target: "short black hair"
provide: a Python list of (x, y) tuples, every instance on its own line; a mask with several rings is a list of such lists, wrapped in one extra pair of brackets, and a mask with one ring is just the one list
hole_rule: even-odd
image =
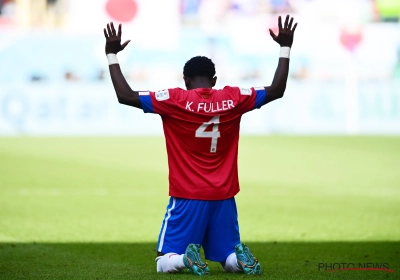
[(206, 77), (210, 79), (211, 79), (215, 76), (216, 72), (215, 70), (215, 66), (211, 59), (208, 58), (204, 56), (195, 56), (186, 62), (183, 69), (183, 73), (184, 77), (186, 77), (193, 78), (197, 76), (202, 77)]

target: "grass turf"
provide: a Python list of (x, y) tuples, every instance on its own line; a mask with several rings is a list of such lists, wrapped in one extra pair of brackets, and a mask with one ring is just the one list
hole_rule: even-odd
[[(192, 275), (160, 275), (155, 272), (155, 243), (168, 200), (167, 181), (167, 166), (164, 141), (161, 137), (103, 138), (0, 138), (0, 279), (157, 279), (186, 278)], [(330, 278), (361, 279), (400, 278), (400, 137), (294, 137), (274, 136), (270, 137), (241, 137), (239, 159), (241, 190), (237, 199), (242, 238), (261, 261), (264, 271), (262, 278), (283, 279), (321, 279)], [(328, 272), (318, 269), (318, 263), (388, 264), (395, 272), (370, 271), (342, 271)], [(224, 274), (216, 263), (211, 263), (212, 279), (242, 278), (245, 276)]]

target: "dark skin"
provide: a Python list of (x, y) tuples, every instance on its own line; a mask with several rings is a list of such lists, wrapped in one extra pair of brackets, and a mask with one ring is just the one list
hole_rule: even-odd
[[(109, 68), (112, 81), (119, 103), (131, 106), (138, 108), (142, 108), (138, 92), (131, 89), (122, 73), (119, 64), (111, 64)], [(283, 97), (286, 87), (289, 69), (289, 58), (279, 58), (278, 65), (273, 79), (271, 85), (265, 87), (267, 93), (266, 97), (265, 104), (277, 99)], [(118, 32), (115, 28), (113, 23), (111, 21), (104, 30), (104, 33), (106, 40), (105, 50), (106, 54), (116, 54), (124, 49), (129, 44), (130, 40), (128, 40), (121, 44), (122, 31), (121, 23), (118, 27)], [(291, 19), (288, 14), (283, 25), (280, 15), (278, 21), (279, 32), (276, 36), (271, 29), (269, 31), (272, 38), (275, 41), (282, 47), (292, 47), (294, 32), (297, 26), (296, 22), (293, 26), (293, 16)], [(187, 90), (199, 88), (213, 88), (217, 82), (217, 77), (210, 78), (204, 77), (183, 77)], [(161, 256), (165, 253), (158, 252), (157, 256)]]
[[(119, 103), (131, 106), (138, 108), (142, 108), (138, 92), (131, 89), (122, 73), (119, 64), (111, 64), (109, 68), (113, 85), (116, 92)], [(265, 88), (267, 92), (265, 104), (277, 99), (283, 97), (286, 87), (289, 69), (289, 58), (279, 58), (278, 65), (274, 77), (270, 86), (266, 86)], [(106, 40), (105, 50), (106, 54), (116, 54), (124, 49), (129, 44), (130, 40), (128, 40), (121, 44), (122, 30), (121, 23), (118, 27), (118, 31), (117, 32), (112, 21), (104, 29), (104, 33)], [(294, 32), (297, 26), (296, 22), (293, 26), (293, 16), (291, 19), (288, 14), (283, 25), (280, 15), (278, 21), (279, 32), (276, 36), (271, 29), (269, 31), (272, 38), (275, 41), (282, 47), (292, 47)], [(217, 76), (210, 79), (206, 77), (195, 77), (191, 78), (187, 77), (183, 77), (185, 85), (188, 90), (199, 88), (213, 88), (217, 80)]]

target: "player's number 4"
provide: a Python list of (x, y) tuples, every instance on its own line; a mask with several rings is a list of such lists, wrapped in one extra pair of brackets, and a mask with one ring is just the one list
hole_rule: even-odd
[[(218, 131), (220, 120), (220, 116), (214, 116), (210, 121), (206, 122), (203, 123), (196, 131), (195, 137), (206, 138), (211, 138), (211, 145), (210, 152), (212, 153), (216, 153), (217, 141), (220, 136), (220, 132)], [(213, 131), (206, 131), (206, 130), (209, 125), (213, 125), (212, 130)]]

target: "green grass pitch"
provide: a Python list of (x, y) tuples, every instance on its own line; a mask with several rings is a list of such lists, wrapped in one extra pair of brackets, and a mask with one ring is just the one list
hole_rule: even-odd
[[(164, 139), (160, 137), (9, 137), (2, 137), (0, 141), (0, 279), (195, 279), (196, 276), (184, 273), (173, 275), (156, 273), (155, 246), (168, 198), (167, 177), (168, 173)], [(242, 241), (246, 242), (263, 266), (262, 279), (400, 279), (400, 137), (284, 136), (243, 136), (240, 141), (239, 164), (241, 191), (236, 197)], [(389, 266), (392, 271), (328, 271), (318, 266), (337, 263), (352, 263), (366, 267)], [(217, 263), (210, 262), (211, 279), (244, 279), (249, 277), (224, 273)]]

